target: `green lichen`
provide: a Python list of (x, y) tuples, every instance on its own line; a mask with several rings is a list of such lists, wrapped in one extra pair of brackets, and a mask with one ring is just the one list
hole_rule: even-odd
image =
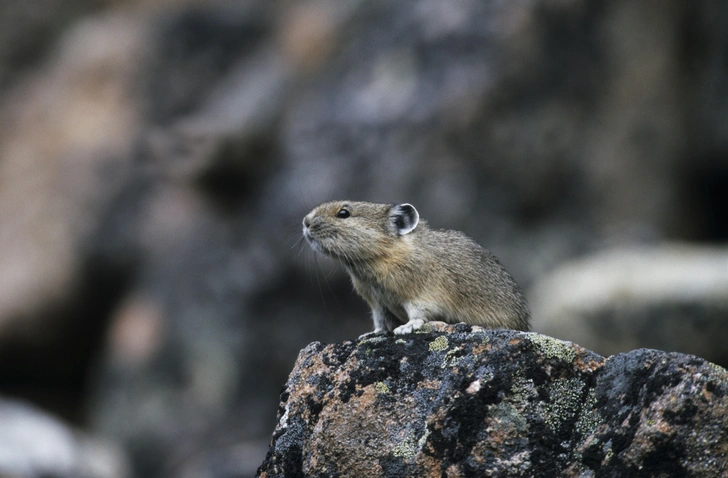
[(444, 358), (444, 360), (441, 366), (442, 368), (451, 367), (455, 367), (460, 363), (463, 358), (462, 356), (458, 357), (454, 356), (461, 350), (458, 347), (447, 352)]
[(714, 363), (708, 361), (708, 365), (712, 368), (711, 369), (718, 374), (723, 376), (724, 377), (728, 375), (728, 371), (724, 368)]
[(527, 379), (521, 376), (515, 376), (511, 386), (511, 396), (514, 401), (519, 402), (524, 402), (531, 398), (535, 398), (537, 394), (534, 381), (531, 379)]
[(400, 338), (395, 341), (395, 343), (400, 344), (406, 344), (407, 342), (403, 339)]
[(525, 334), (525, 338), (534, 344), (549, 358), (558, 358), (566, 362), (572, 362), (576, 357), (576, 352), (570, 343), (565, 342), (551, 337), (534, 333)]
[(423, 449), (430, 434), (429, 430), (425, 429), (424, 434), (417, 440), (414, 431), (409, 431), (406, 437), (393, 448), (392, 453), (395, 457), (410, 459), (414, 458), (419, 451)]
[(574, 418), (580, 409), (582, 393), (585, 384), (580, 380), (575, 378), (555, 380), (549, 388), (550, 401), (545, 406), (545, 417), (547, 426), (553, 431), (558, 430), (563, 423)]
[(394, 447), (392, 452), (394, 456), (402, 458), (409, 459), (413, 458), (416, 454), (418, 450), (418, 443), (415, 439), (414, 432), (409, 432), (406, 438), (399, 443)]
[(611, 440), (609, 443), (609, 447), (605, 455), (605, 457), (603, 461), (604, 464), (608, 463), (613, 457), (614, 456), (614, 452), (612, 448), (611, 447)]
[(447, 337), (443, 336), (438, 336), (434, 341), (429, 344), (429, 350), (432, 351), (438, 351), (438, 352), (446, 350), (448, 348), (449, 344)]
[(380, 393), (382, 394), (386, 394), (390, 393), (390, 389), (389, 388), (385, 383), (381, 382), (377, 382), (375, 385), (375, 390)]
[(360, 340), (358, 343), (358, 345), (372, 344), (382, 342), (388, 340), (388, 338), (382, 335), (370, 335), (365, 338)]
[(590, 389), (587, 396), (584, 404), (582, 405), (580, 414), (576, 424), (576, 431), (584, 438), (594, 433), (597, 427), (601, 424), (602, 420), (597, 410), (597, 400), (596, 395), (593, 389)]

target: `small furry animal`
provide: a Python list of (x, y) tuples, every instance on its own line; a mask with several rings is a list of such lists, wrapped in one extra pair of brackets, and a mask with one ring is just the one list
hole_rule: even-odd
[(430, 229), (412, 204), (384, 204), (348, 201), (333, 201), (316, 206), (303, 220), (303, 235), (314, 250), (338, 259), (347, 269), (355, 289), (370, 305), (375, 329), (366, 335), (393, 331), (396, 335), (414, 332), (429, 321), (439, 320), (451, 323), (463, 322), (484, 327), (529, 330), (530, 311), (519, 286), (494, 255), (460, 232)]

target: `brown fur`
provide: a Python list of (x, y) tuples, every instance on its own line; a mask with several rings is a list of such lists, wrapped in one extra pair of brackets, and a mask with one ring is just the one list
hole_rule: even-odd
[[(440, 320), (450, 323), (462, 322), (493, 328), (528, 330), (530, 315), (524, 296), (515, 281), (494, 255), (460, 232), (430, 229), (412, 206), (345, 201), (334, 201), (318, 205), (304, 219), (304, 235), (314, 249), (337, 259), (343, 263), (350, 275), (355, 289), (371, 305), (375, 327), (374, 332), (391, 331), (408, 334), (429, 320)], [(349, 212), (349, 217), (336, 217), (343, 208)], [(415, 229), (399, 228), (409, 220)]]

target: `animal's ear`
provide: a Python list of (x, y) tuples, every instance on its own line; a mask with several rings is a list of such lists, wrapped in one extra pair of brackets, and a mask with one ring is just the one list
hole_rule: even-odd
[(404, 235), (409, 233), (417, 227), (419, 220), (419, 215), (415, 207), (407, 203), (399, 204), (392, 207), (389, 214), (390, 220), (398, 235)]

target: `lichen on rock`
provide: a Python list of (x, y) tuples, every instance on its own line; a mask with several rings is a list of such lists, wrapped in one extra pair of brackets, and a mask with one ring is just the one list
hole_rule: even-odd
[(644, 475), (719, 476), (728, 470), (728, 382), (724, 371), (697, 357), (644, 349), (606, 358), (573, 344), (536, 334), (502, 330), (488, 330), (467, 325), (434, 323), (421, 333), (330, 345), (312, 344), (301, 353), (282, 394), (281, 412), (286, 414), (273, 435), (269, 452), (259, 471), (260, 477), (325, 476), (620, 476)]

